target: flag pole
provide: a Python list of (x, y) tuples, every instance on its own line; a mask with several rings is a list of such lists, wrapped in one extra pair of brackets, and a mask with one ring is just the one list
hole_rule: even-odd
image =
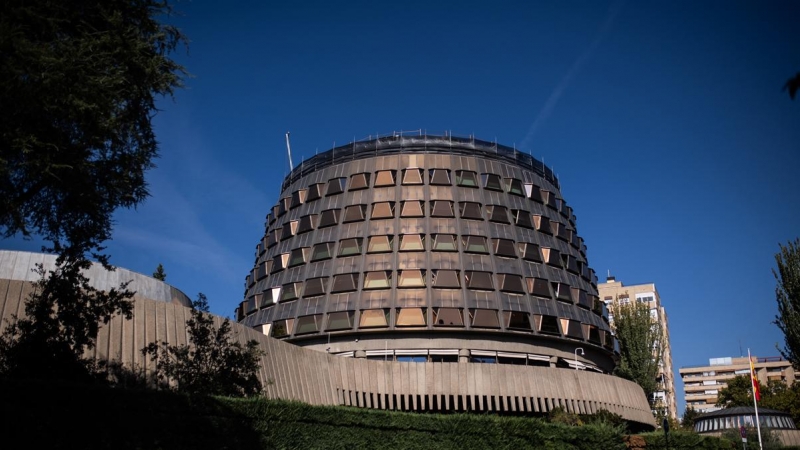
[(751, 389), (753, 394), (753, 397), (756, 423), (759, 441), (759, 446), (760, 450), (763, 450), (763, 446), (760, 429), (760, 423), (758, 414), (757, 401), (757, 397), (760, 397), (760, 395), (757, 396), (757, 385), (758, 381), (755, 374), (755, 370), (750, 353), (750, 349), (748, 347), (748, 360), (750, 368)]

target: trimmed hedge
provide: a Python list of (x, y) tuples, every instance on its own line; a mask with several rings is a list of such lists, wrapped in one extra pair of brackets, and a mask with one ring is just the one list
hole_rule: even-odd
[[(543, 419), (469, 414), (420, 414), (338, 407), (314, 407), (300, 403), (259, 399), (235, 399), (208, 397), (190, 397), (169, 392), (128, 390), (68, 385), (44, 385), (38, 383), (4, 381), (0, 385), (0, 407), (6, 432), (2, 438), (5, 444), (24, 443), (27, 448), (138, 449), (350, 449), (387, 448), (410, 449), (565, 449), (569, 450), (626, 449), (626, 443), (620, 427), (602, 423), (573, 426), (548, 422)], [(676, 442), (670, 448), (726, 449), (731, 447), (711, 446), (709, 438), (702, 438), (703, 446), (687, 446), (692, 435), (696, 441), (699, 436), (687, 432), (686, 442), (679, 447)], [(644, 440), (659, 447), (646, 433)], [(729, 441), (715, 439), (720, 445)]]

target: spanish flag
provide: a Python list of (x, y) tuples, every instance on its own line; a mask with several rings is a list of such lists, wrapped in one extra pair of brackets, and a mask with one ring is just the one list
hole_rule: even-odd
[(753, 389), (754, 396), (756, 401), (760, 401), (760, 394), (759, 385), (755, 370), (753, 363), (752, 358), (750, 358), (750, 369), (751, 381)]

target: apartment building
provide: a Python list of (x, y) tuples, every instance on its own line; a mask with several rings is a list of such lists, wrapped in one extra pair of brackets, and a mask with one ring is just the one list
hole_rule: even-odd
[[(747, 357), (723, 357), (719, 358), (710, 358), (708, 365), (681, 367), (679, 372), (683, 382), (686, 404), (701, 412), (710, 412), (720, 409), (716, 404), (719, 391), (727, 385), (727, 381), (739, 375), (748, 375), (750, 368)], [(795, 372), (790, 362), (784, 358), (779, 357), (753, 357), (756, 374), (761, 384), (765, 384), (769, 381), (774, 380), (781, 381), (790, 385), (795, 382)]]
[[(626, 285), (609, 275), (605, 283), (598, 283), (598, 295), (609, 308), (615, 301), (624, 304), (634, 301), (648, 304), (652, 318), (661, 325), (664, 342), (664, 351), (660, 366), (660, 372), (658, 376), (660, 389), (654, 393), (654, 403), (665, 409), (666, 414), (676, 420), (678, 415), (675, 388), (668, 318), (654, 283)], [(613, 316), (609, 317), (613, 328)]]

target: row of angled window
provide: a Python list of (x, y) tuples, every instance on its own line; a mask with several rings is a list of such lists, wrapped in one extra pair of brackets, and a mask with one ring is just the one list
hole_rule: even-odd
[[(576, 248), (580, 248), (580, 239), (567, 224), (551, 220), (546, 216), (531, 214), (527, 211), (512, 209), (510, 218), (506, 207), (498, 205), (483, 205), (475, 202), (458, 202), (459, 215), (462, 219), (475, 220), (483, 220), (484, 216), (492, 222), (515, 225), (531, 229), (553, 236), (570, 243)], [(271, 247), (282, 240), (317, 229), (321, 229), (339, 224), (363, 221), (367, 219), (367, 204), (349, 205), (343, 209), (331, 209), (323, 211), (319, 214), (312, 214), (304, 216), (299, 219), (286, 222), (283, 227), (275, 229), (268, 233), (266, 248)], [(418, 218), (425, 217), (425, 202), (418, 200), (400, 201), (400, 218)], [(396, 217), (397, 202), (379, 202), (373, 204), (369, 217), (373, 220), (392, 219)], [(430, 202), (430, 217), (439, 218), (455, 218), (454, 201), (434, 200)]]
[[(398, 170), (384, 170), (374, 173), (374, 183), (372, 183), (373, 174), (365, 172), (350, 175), (348, 188), (348, 178), (334, 178), (325, 183), (318, 183), (294, 192), (292, 196), (283, 198), (274, 206), (267, 219), (270, 224), (289, 210), (305, 203), (310, 203), (323, 197), (341, 194), (346, 190), (353, 191), (370, 188), (388, 187), (397, 185)], [(479, 176), (477, 172), (465, 170), (455, 170), (456, 185), (463, 187), (476, 188), (482, 185), (485, 189), (503, 192), (531, 199), (559, 211), (565, 218), (572, 219), (572, 211), (562, 199), (558, 199), (552, 192), (543, 189), (532, 183), (526, 183), (514, 178), (503, 178), (496, 174), (484, 173)], [(400, 170), (402, 185), (424, 185), (424, 169), (416, 168)], [(452, 185), (450, 169), (429, 169), (428, 184), (445, 186)]]
[[(430, 308), (433, 327), (454, 328), (464, 328), (466, 323), (472, 328), (499, 329), (503, 328), (515, 331), (535, 332), (584, 340), (613, 349), (614, 345), (612, 334), (593, 325), (583, 324), (578, 320), (548, 315), (531, 314), (517, 311), (500, 311), (490, 309)], [(279, 320), (265, 326), (264, 332), (272, 337), (279, 338), (315, 333), (322, 331), (339, 331), (352, 330), (357, 320), (359, 329), (388, 328), (392, 322), (391, 308), (361, 310), (358, 319), (355, 318), (355, 311), (344, 311), (311, 315)], [(409, 308), (395, 308), (394, 327), (427, 327), (429, 322), (428, 312), (429, 308), (413, 307)]]
[[(516, 243), (511, 239), (496, 238), (488, 239), (482, 236), (443, 234), (432, 234), (430, 238), (431, 252), (457, 252), (461, 248), (466, 254), (489, 254), (491, 249), (493, 255), (504, 258), (522, 258), (528, 261), (548, 264), (588, 278), (590, 276), (588, 266), (574, 256), (562, 253), (559, 250), (547, 247), (540, 247), (536, 244), (524, 242)], [(302, 247), (294, 249), (290, 252), (278, 254), (254, 268), (248, 283), (248, 287), (269, 274), (308, 263), (331, 259), (334, 255), (340, 257), (349, 257), (361, 255), (364, 250), (364, 238), (350, 238), (339, 241), (337, 253), (335, 242), (324, 242), (316, 244), (312, 247)], [(398, 236), (390, 235), (371, 236), (367, 239), (366, 254), (377, 254), (393, 252), (397, 246), (399, 252), (414, 252), (425, 251), (429, 240), (424, 234), (407, 234)]]
[[(524, 277), (513, 274), (495, 274), (483, 271), (465, 271), (446, 269), (437, 269), (429, 271), (421, 269), (397, 270), (396, 279), (394, 271), (372, 271), (361, 274), (355, 273), (337, 274), (332, 277), (318, 277), (269, 288), (245, 301), (241, 305), (242, 314), (247, 315), (276, 303), (331, 294), (354, 292), (360, 288), (364, 290), (376, 290), (389, 289), (393, 287), (415, 289), (425, 288), (429, 285), (437, 289), (459, 289), (463, 287), (476, 291), (492, 291), (496, 289), (509, 294), (523, 295), (527, 293), (540, 298), (549, 299), (555, 298), (560, 301), (595, 310), (600, 315), (607, 315), (605, 304), (599, 301), (597, 297), (583, 290), (558, 282), (551, 282), (546, 279), (534, 277)], [(420, 295), (424, 297), (424, 291)]]

